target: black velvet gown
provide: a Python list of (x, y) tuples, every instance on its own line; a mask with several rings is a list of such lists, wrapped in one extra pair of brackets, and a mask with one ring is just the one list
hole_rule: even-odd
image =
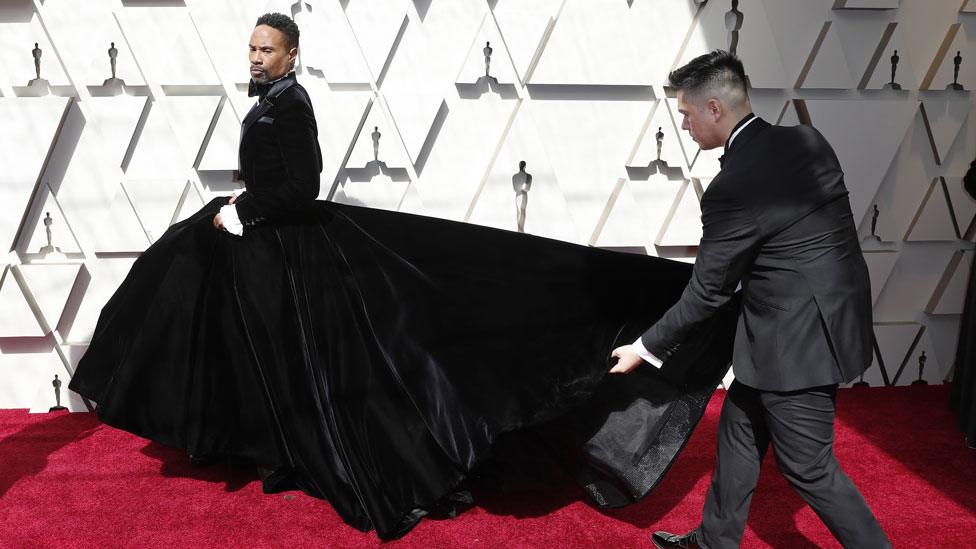
[(105, 423), (192, 453), (238, 456), (274, 471), (264, 481), (265, 491), (297, 488), (328, 501), (348, 524), (386, 538), (403, 535), (436, 502), (454, 493), (476, 465), (492, 455), (493, 444), (502, 433), (529, 428), (558, 430), (564, 451), (576, 455), (580, 484), (598, 506), (620, 506), (645, 496), (657, 484), (687, 440), (729, 362), (736, 311), (724, 310), (696, 340), (685, 344), (661, 371), (646, 367), (626, 376), (606, 376), (612, 348), (632, 341), (678, 299), (692, 272), (689, 264), (603, 250), (450, 221), (315, 201), (283, 223), (269, 223), (246, 229), (242, 238), (212, 228), (211, 220), (227, 199), (216, 199), (193, 216), (173, 226), (136, 261), (124, 282), (103, 308), (91, 344), (70, 384), (72, 389), (98, 403), (98, 415)]

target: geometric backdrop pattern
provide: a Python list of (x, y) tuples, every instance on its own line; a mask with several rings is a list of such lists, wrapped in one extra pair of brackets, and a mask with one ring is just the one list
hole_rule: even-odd
[(313, 98), (324, 159), (322, 199), (518, 230), (517, 186), (529, 182), (523, 231), (570, 242), (692, 261), (701, 232), (699, 198), (717, 172), (720, 150), (701, 151), (681, 129), (673, 94), (665, 85), (669, 70), (708, 50), (734, 47), (746, 65), (755, 112), (775, 124), (813, 124), (831, 141), (843, 167), (873, 284), (876, 362), (864, 377), (871, 384), (941, 383), (950, 371), (976, 231), (976, 204), (962, 189), (962, 177), (976, 154), (972, 88), (976, 88), (976, 0), (302, 0), (4, 0), (0, 5), (0, 188), (0, 244), (8, 252), (0, 261), (0, 407), (45, 411), (54, 404), (53, 377), (63, 381), (62, 404), (79, 411), (86, 405), (65, 387), (89, 339), (100, 309), (139, 254), (171, 225), (213, 198), (232, 191), (240, 121), (254, 100), (247, 98), (247, 41), (257, 15), (274, 10), (293, 15), (302, 31), (298, 76)]

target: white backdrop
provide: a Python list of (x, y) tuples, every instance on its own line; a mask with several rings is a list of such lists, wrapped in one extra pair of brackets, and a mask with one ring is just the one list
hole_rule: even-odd
[[(232, 189), (240, 120), (253, 101), (246, 97), (248, 37), (258, 14), (274, 10), (293, 15), (303, 31), (298, 77), (312, 95), (325, 162), (321, 198), (428, 215), (516, 230), (513, 177), (523, 159), (532, 178), (525, 231), (585, 245), (610, 247), (692, 261), (700, 231), (698, 198), (718, 169), (718, 151), (701, 152), (680, 128), (674, 100), (664, 86), (669, 70), (713, 48), (728, 48), (730, 0), (105, 0), (0, 0), (0, 242), (11, 251), (0, 262), (0, 406), (46, 411), (53, 403), (52, 377), (68, 380), (91, 335), (100, 309), (138, 255), (171, 224)], [(865, 378), (873, 385), (909, 383), (918, 376), (918, 358), (926, 352), (924, 378), (938, 384), (950, 371), (973, 246), (975, 203), (964, 194), (961, 180), (976, 151), (971, 92), (948, 90), (957, 50), (962, 56), (958, 80), (967, 90), (976, 87), (976, 0), (742, 0), (738, 50), (750, 77), (754, 109), (772, 123), (813, 123), (832, 142), (844, 168), (874, 287), (877, 359)], [(102, 85), (111, 76), (108, 49), (114, 41), (122, 87)], [(660, 157), (670, 167), (662, 173), (647, 168), (657, 158), (657, 128), (664, 134)], [(897, 90), (886, 90), (893, 51), (898, 49)], [(35, 77), (34, 42), (40, 49), (42, 86), (27, 85)], [(386, 169), (374, 170), (374, 131), (380, 132), (378, 158)], [(490, 43), (490, 82), (485, 77), (485, 43)], [(72, 409), (85, 409), (75, 395), (62, 397)], [(878, 240), (869, 237), (876, 204)], [(47, 213), (54, 252), (47, 254)]]

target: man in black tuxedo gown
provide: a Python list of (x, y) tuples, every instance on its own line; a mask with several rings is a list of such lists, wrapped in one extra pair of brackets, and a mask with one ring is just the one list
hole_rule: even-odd
[(239, 150), (240, 176), (246, 184), (246, 190), (239, 195), (233, 196), (214, 218), (214, 227), (242, 236), (244, 228), (287, 215), (299, 204), (315, 199), (319, 192), (322, 158), (317, 139), (317, 125), (308, 93), (297, 81), (293, 71), (298, 49), (300, 34), (299, 29), (292, 19), (280, 13), (270, 13), (259, 17), (249, 41), (250, 81), (248, 95), (257, 100), (243, 120)]
[(713, 51), (670, 73), (670, 84), (676, 91), (684, 128), (704, 150), (725, 146), (721, 169), (701, 198), (703, 231), (693, 275), (679, 300), (633, 344), (613, 350), (618, 361), (611, 372), (626, 373), (647, 361), (660, 368), (688, 337), (741, 287), (744, 295), (736, 332), (733, 359), (734, 378), (724, 402), (718, 430), (717, 463), (699, 527), (683, 536), (657, 531), (651, 538), (657, 547), (737, 547), (743, 534), (751, 498), (767, 447), (772, 442), (779, 470), (845, 547), (890, 547), (889, 541), (855, 486), (840, 468), (832, 451), (835, 396), (838, 384), (855, 378), (871, 364), (872, 314), (868, 272), (860, 250), (841, 168), (831, 147), (817, 130), (809, 126), (775, 127), (752, 114), (742, 62), (725, 51)]

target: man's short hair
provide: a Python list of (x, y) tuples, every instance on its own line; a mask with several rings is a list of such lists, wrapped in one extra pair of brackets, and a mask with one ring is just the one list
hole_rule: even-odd
[(699, 96), (701, 92), (708, 90), (727, 95), (726, 98), (736, 103), (746, 100), (748, 96), (745, 71), (742, 62), (732, 53), (722, 50), (716, 50), (695, 58), (685, 65), (669, 73), (669, 83), (672, 88), (683, 91), (686, 95)]
[(266, 13), (257, 19), (255, 26), (265, 25), (273, 28), (283, 33), (286, 38), (286, 44), (289, 49), (298, 47), (300, 33), (299, 28), (292, 18), (282, 13)]

